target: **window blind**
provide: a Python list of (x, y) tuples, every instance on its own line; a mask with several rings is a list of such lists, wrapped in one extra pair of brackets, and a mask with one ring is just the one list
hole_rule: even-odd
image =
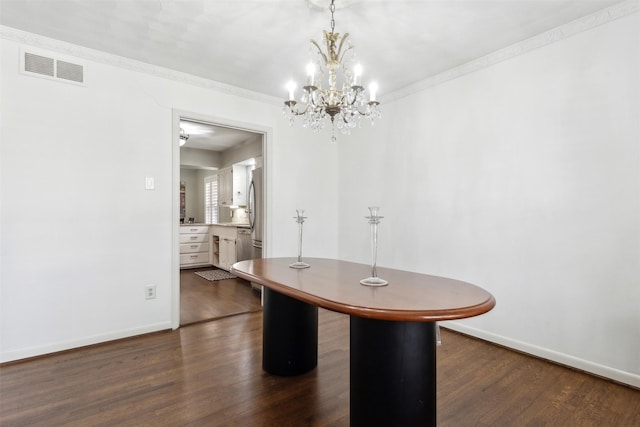
[(205, 203), (205, 221), (207, 224), (218, 223), (218, 179), (217, 175), (212, 175), (204, 178), (204, 183), (205, 193), (204, 197)]

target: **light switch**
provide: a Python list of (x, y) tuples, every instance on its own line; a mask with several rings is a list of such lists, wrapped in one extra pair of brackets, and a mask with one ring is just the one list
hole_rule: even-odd
[(145, 177), (145, 189), (148, 190), (153, 190), (155, 187), (154, 182), (154, 178), (152, 177)]

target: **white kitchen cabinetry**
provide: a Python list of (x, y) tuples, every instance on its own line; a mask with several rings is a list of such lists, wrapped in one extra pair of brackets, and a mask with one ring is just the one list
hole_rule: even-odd
[(208, 226), (200, 225), (182, 225), (180, 228), (180, 268), (187, 268), (211, 264), (210, 255), (210, 235)]
[(221, 238), (220, 243), (220, 267), (228, 271), (231, 267), (236, 261), (236, 240), (229, 238)]
[(218, 170), (218, 188), (219, 206), (247, 206), (247, 175), (246, 166), (234, 166)]
[(232, 226), (220, 226), (212, 225), (210, 228), (210, 232), (212, 240), (212, 252), (211, 263), (215, 266), (228, 271), (232, 265), (236, 262), (236, 250), (237, 228)]
[(232, 169), (233, 169), (233, 204), (237, 206), (247, 206), (247, 192), (248, 188), (247, 183), (247, 170), (246, 166), (238, 166), (234, 165)]
[(219, 206), (229, 206), (233, 205), (233, 168), (229, 167), (218, 170), (218, 190)]

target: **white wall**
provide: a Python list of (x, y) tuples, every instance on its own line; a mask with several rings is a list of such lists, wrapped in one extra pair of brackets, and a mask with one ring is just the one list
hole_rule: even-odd
[(220, 153), (208, 150), (204, 150), (185, 147), (180, 147), (180, 164), (184, 166), (190, 166), (195, 168), (202, 167), (209, 168), (216, 167), (218, 168), (223, 167), (222, 155)]
[(252, 158), (256, 158), (262, 156), (262, 135), (256, 134), (250, 141), (246, 141), (236, 146), (230, 148), (221, 153), (221, 163), (222, 167), (232, 166), (232, 165)]
[[(162, 77), (135, 70), (159, 70), (109, 55), (2, 27), (1, 57), (0, 202), (0, 361), (7, 361), (170, 327), (173, 265), (174, 215), (177, 219), (177, 185), (172, 189), (173, 110), (189, 111), (273, 129), (266, 155), (268, 197), (266, 255), (296, 255), (294, 209), (302, 203), (327, 225), (320, 233), (310, 229), (309, 251), (331, 257), (337, 256), (337, 221), (335, 213), (337, 176), (336, 147), (298, 127), (290, 129), (278, 104), (255, 100), (248, 93), (217, 90), (215, 85), (187, 83), (198, 79), (161, 69)], [(87, 62), (87, 87), (82, 87), (19, 74), (19, 47), (32, 45), (77, 55)], [(148, 301), (143, 298), (145, 284), (156, 284), (158, 298)], [(147, 176), (155, 177), (156, 190), (143, 190)], [(54, 55), (73, 62), (74, 56)]]
[[(4, 30), (1, 47), (0, 214), (0, 360), (5, 361), (169, 327), (171, 319), (172, 234), (174, 209), (172, 181), (172, 113), (174, 109), (270, 127), (273, 135), (265, 155), (268, 191), (267, 256), (295, 256), (297, 226), (292, 218), (297, 207), (307, 209), (304, 255), (333, 257), (368, 262), (367, 205), (380, 205), (385, 218), (380, 228), (380, 265), (448, 276), (478, 284), (497, 296), (497, 308), (484, 316), (454, 323), (456, 328), (638, 386), (640, 382), (640, 200), (638, 13), (382, 106), (384, 117), (372, 129), (364, 127), (330, 145), (329, 136), (287, 126), (278, 105), (196, 84), (114, 66), (127, 61), (31, 35)], [(19, 75), (18, 46), (30, 43), (87, 57), (90, 80), (86, 88)], [(142, 287), (149, 282), (158, 285), (158, 299), (145, 302)], [(144, 191), (144, 176), (155, 176), (156, 190)]]
[[(279, 191), (270, 201), (278, 207), (283, 216), (280, 220), (282, 224), (273, 239), (272, 256), (297, 256), (297, 239), (298, 227), (295, 219), (296, 209), (305, 209), (305, 214), (308, 218), (304, 224), (303, 256), (308, 256), (337, 258), (338, 244), (338, 219), (341, 214), (337, 208), (337, 200), (340, 189), (338, 179), (338, 163), (337, 159), (338, 145), (330, 143), (330, 132), (314, 133), (299, 126), (292, 128), (287, 125), (280, 129), (282, 138), (293, 142), (287, 146), (275, 146), (281, 149), (271, 164), (271, 169), (275, 176), (272, 182), (273, 186), (286, 187), (288, 191)], [(277, 119), (283, 118), (281, 113)]]
[(369, 262), (367, 206), (381, 205), (379, 265), (447, 276), (474, 283), (492, 292), (498, 305), (488, 314), (448, 326), (625, 382), (640, 386), (640, 28), (640, 14), (634, 14), (384, 105), (382, 119), (372, 128), (366, 127), (340, 146), (340, 207), (341, 213), (339, 258)]

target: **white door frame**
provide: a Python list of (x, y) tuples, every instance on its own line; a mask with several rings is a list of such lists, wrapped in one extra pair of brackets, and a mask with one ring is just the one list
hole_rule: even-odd
[(272, 128), (252, 123), (242, 122), (220, 117), (210, 116), (184, 110), (172, 109), (172, 116), (172, 224), (171, 228), (172, 238), (172, 268), (171, 287), (172, 291), (171, 300), (171, 320), (172, 330), (180, 327), (180, 286), (179, 241), (180, 199), (179, 195), (180, 181), (180, 148), (178, 143), (180, 131), (180, 119), (189, 119), (211, 124), (262, 134), (263, 176), (263, 227), (264, 239), (267, 243), (263, 248), (263, 257), (268, 257), (271, 238), (271, 229), (268, 217), (269, 205), (268, 190), (269, 176), (269, 154), (271, 150)]

